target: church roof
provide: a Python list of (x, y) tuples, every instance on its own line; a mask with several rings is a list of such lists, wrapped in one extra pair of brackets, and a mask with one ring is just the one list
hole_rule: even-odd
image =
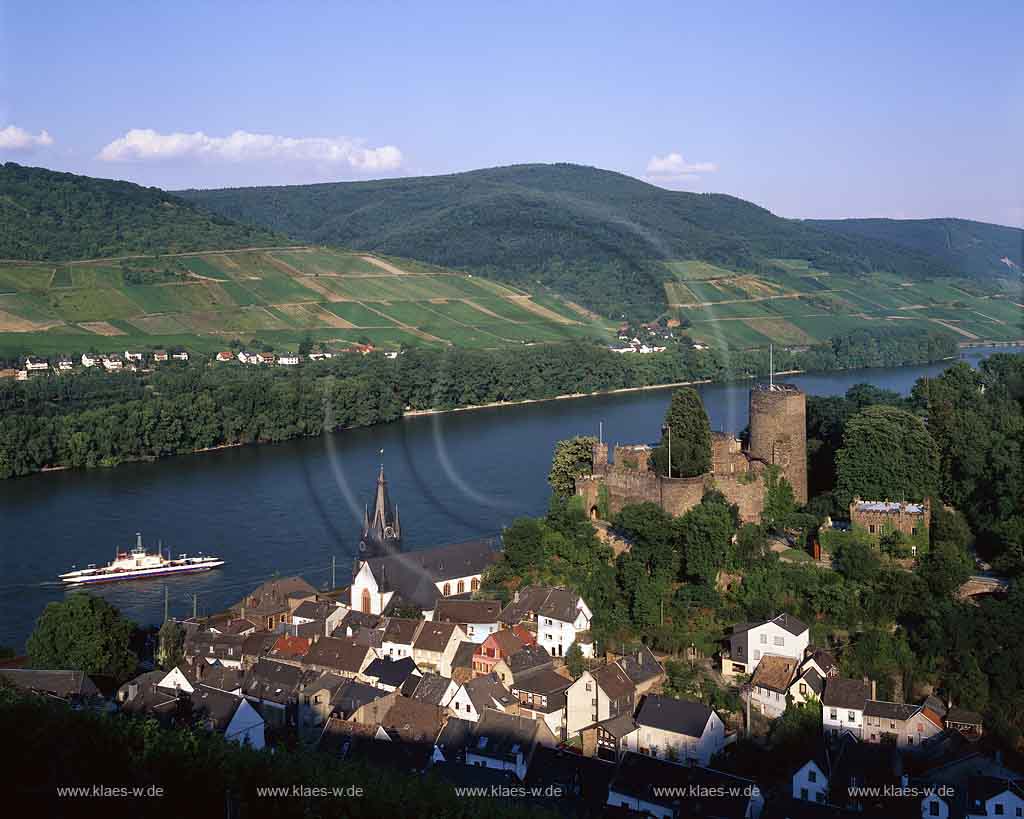
[(368, 506), (365, 510), (361, 536), (361, 548), (371, 555), (400, 549), (401, 531), (397, 505), (392, 504), (384, 475), (384, 469), (382, 464), (377, 480), (372, 515)]

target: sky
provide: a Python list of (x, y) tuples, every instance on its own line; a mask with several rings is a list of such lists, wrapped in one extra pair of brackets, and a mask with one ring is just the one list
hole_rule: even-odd
[(528, 162), (575, 162), (622, 172), (671, 189), (729, 193), (755, 202), (784, 217), (957, 217), (1024, 226), (1024, 67), (1019, 36), (1024, 27), (1024, 3), (979, 0), (972, 3), (790, 3), (442, 2), (139, 3), (107, 0), (103, 4), (0, 1), (0, 159), (172, 189), (319, 182), (437, 174)]

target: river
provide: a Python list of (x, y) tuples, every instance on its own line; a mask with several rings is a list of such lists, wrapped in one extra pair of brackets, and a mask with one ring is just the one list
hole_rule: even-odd
[[(55, 472), (0, 482), (0, 644), (20, 648), (44, 606), (66, 594), (53, 578), (75, 565), (113, 560), (115, 547), (132, 545), (139, 531), (149, 546), (160, 540), (175, 553), (203, 551), (224, 557), (226, 566), (205, 574), (129, 582), (92, 588), (140, 624), (162, 621), (166, 587), (171, 616), (189, 616), (195, 599), (199, 613), (223, 610), (269, 576), (300, 573), (317, 587), (330, 584), (334, 558), (337, 585), (348, 583), (364, 504), (371, 501), (379, 464), (384, 464), (392, 499), (398, 503), (406, 548), (424, 547), (496, 533), (518, 516), (543, 514), (550, 494), (545, 479), (555, 441), (577, 434), (596, 434), (601, 421), (609, 443), (657, 440), (671, 391), (653, 390), (408, 418), (395, 423), (278, 444), (228, 449), (105, 470)], [(866, 382), (907, 395), (917, 378), (940, 372), (947, 364), (792, 376), (785, 378), (813, 395), (840, 395), (853, 384)], [(747, 425), (749, 382), (703, 385), (699, 388), (714, 429), (737, 432)], [(974, 365), (995, 350), (976, 347), (962, 354)]]

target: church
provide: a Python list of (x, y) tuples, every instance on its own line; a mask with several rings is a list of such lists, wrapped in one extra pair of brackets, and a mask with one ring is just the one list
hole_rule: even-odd
[(484, 573), (497, 559), (500, 553), (500, 543), (497, 538), (487, 538), (408, 552), (402, 552), (402, 533), (397, 504), (392, 504), (382, 465), (376, 485), (372, 515), (368, 504), (365, 509), (359, 544), (359, 552), (354, 565), (349, 604), (351, 608), (368, 614), (381, 615), (399, 608), (416, 610), (426, 619), (432, 619), (437, 600), (450, 596), (469, 595), (478, 590)]

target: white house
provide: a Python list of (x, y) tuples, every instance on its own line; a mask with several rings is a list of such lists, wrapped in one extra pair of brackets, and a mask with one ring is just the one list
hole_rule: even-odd
[(584, 656), (592, 657), (594, 653), (593, 641), (589, 630), (593, 614), (580, 596), (567, 588), (532, 585), (516, 591), (513, 599), (500, 614), (501, 621), (510, 627), (520, 623), (530, 623), (536, 626), (537, 643), (553, 656), (563, 657), (574, 643), (578, 644)]
[(179, 352), (172, 353), (171, 357), (175, 360), (184, 361), (189, 361), (189, 356), (188, 352), (184, 351), (177, 351)]
[(487, 709), (494, 709), (503, 712), (514, 708), (516, 701), (494, 674), (472, 679), (461, 685), (447, 706), (453, 715), (461, 719), (476, 723)]
[(418, 629), (413, 646), (412, 657), (418, 667), (426, 671), (434, 671), (445, 677), (452, 677), (452, 661), (460, 645), (466, 638), (465, 632), (455, 623), (437, 623), (426, 621)]
[(438, 601), (433, 618), (437, 622), (453, 622), (463, 628), (469, 641), (479, 644), (485, 641), (488, 636), (500, 629), (500, 602), (492, 600), (471, 600), (452, 598), (445, 598)]
[(725, 727), (719, 716), (710, 708), (700, 703), (653, 694), (645, 696), (634, 718), (638, 729), (626, 736), (623, 745), (624, 749), (682, 764), (708, 765), (712, 757), (725, 747)]
[(632, 714), (635, 706), (635, 685), (618, 663), (611, 663), (594, 670), (584, 671), (566, 691), (566, 737), (570, 739), (591, 725), (620, 716)]
[(300, 364), (300, 360), (298, 355), (290, 354), (285, 354), (278, 357), (277, 363), (281, 365), (291, 366)]
[(828, 679), (821, 699), (822, 707), (823, 730), (826, 736), (840, 736), (847, 733), (861, 740), (864, 734), (864, 710), (868, 701), (873, 699), (874, 684), (864, 680), (854, 680), (836, 676)]
[(226, 362), (230, 361), (234, 359), (234, 354), (229, 351), (222, 351), (217, 353), (216, 360), (219, 362)]
[(828, 801), (828, 779), (823, 759), (815, 758), (809, 760), (792, 775), (792, 799), (813, 802), (824, 804)]
[(83, 353), (81, 357), (82, 366), (89, 367), (97, 366), (101, 362), (99, 356), (87, 353)]
[(200, 684), (195, 687), (190, 696), (193, 704), (193, 714), (203, 719), (209, 729), (221, 732), (227, 740), (247, 745), (257, 750), (264, 748), (265, 744), (264, 728), (265, 724), (262, 716), (245, 697), (210, 688)]
[(24, 367), (28, 372), (37, 371), (45, 371), (49, 369), (49, 365), (48, 361), (30, 356), (26, 358)]
[(787, 708), (787, 696), (799, 672), (799, 664), (795, 658), (766, 654), (761, 657), (752, 677), (749, 695), (752, 705), (766, 717), (773, 719), (782, 715)]
[(764, 622), (739, 624), (735, 626), (729, 640), (729, 649), (722, 654), (722, 673), (726, 678), (744, 674), (752, 674), (764, 654), (793, 658), (799, 663), (803, 661), (809, 642), (809, 628), (791, 615), (784, 613)]
[(299, 605), (292, 613), (291, 624), (300, 625), (320, 621), (325, 622), (324, 636), (330, 636), (341, 623), (349, 609), (345, 606), (334, 601), (306, 600)]
[(111, 355), (102, 357), (102, 364), (105, 369), (109, 371), (117, 371), (123, 369), (123, 361), (119, 355), (113, 354)]
[(466, 749), (465, 764), (514, 773), (520, 781), (524, 779), (536, 749), (540, 746), (554, 748), (558, 741), (544, 722), (488, 709), (477, 723)]
[(333, 358), (333, 353), (324, 351), (320, 351), (318, 352), (312, 352), (308, 354), (308, 358), (312, 361), (319, 361)]
[(124, 354), (125, 359), (129, 361), (133, 361), (140, 362), (143, 360), (143, 354), (140, 352), (135, 352), (126, 350)]
[(62, 358), (58, 361), (57, 368), (60, 371), (69, 371), (73, 369), (73, 363), (71, 359), (66, 358)]

